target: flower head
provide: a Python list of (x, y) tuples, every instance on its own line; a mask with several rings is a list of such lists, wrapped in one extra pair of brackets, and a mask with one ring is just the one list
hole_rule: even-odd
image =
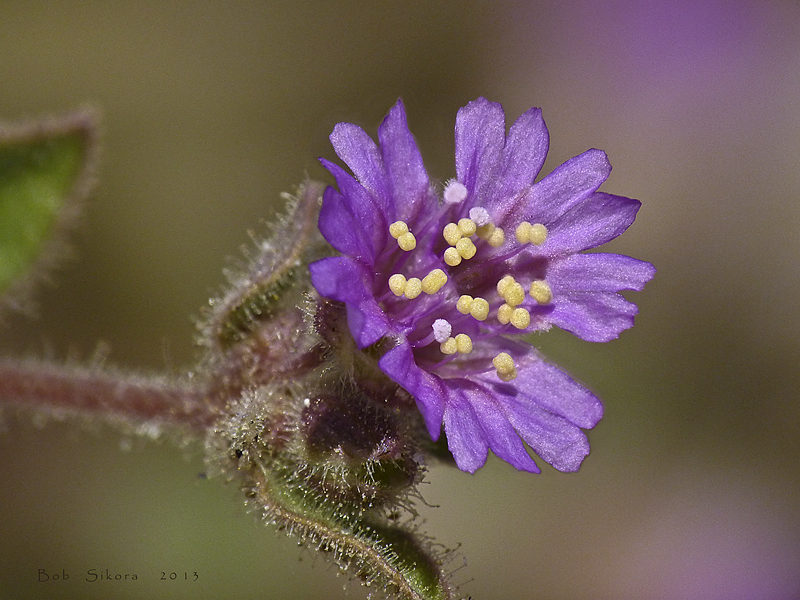
[(596, 191), (611, 170), (604, 152), (592, 149), (570, 160), (534, 184), (547, 154), (549, 136), (539, 109), (528, 109), (506, 132), (503, 108), (480, 97), (458, 111), (455, 130), (455, 178), (446, 183), (440, 195), (431, 183), (407, 123), (402, 101), (392, 108), (378, 130), (378, 145), (359, 127), (346, 123), (337, 124), (330, 138), (337, 153), (354, 175), (321, 158), (339, 187), (325, 190), (319, 221), (320, 233), (341, 255), (310, 264), (313, 285), (321, 295), (345, 303), (350, 331), (360, 349), (388, 337), (394, 344), (379, 360), (380, 369), (415, 398), (433, 440), (438, 439), (443, 423), (450, 449), (460, 469), (473, 472), (484, 464), (489, 449), (519, 469), (539, 472), (522, 440), (546, 461), (562, 471), (576, 471), (590, 448), (582, 429), (592, 428), (603, 415), (600, 400), (558, 368), (544, 361), (531, 345), (511, 338), (557, 325), (588, 341), (609, 341), (631, 326), (638, 308), (617, 293), (621, 290), (641, 290), (656, 272), (651, 264), (618, 254), (580, 253), (619, 236), (633, 222), (640, 202)]

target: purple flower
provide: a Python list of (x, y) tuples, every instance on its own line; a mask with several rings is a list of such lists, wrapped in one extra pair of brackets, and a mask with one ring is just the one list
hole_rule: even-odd
[(355, 124), (338, 123), (330, 138), (337, 154), (355, 175), (324, 159), (320, 161), (333, 174), (339, 189), (326, 189), (319, 221), (320, 232), (341, 255), (310, 264), (313, 285), (321, 295), (345, 303), (350, 331), (360, 349), (388, 337), (394, 344), (379, 360), (380, 369), (415, 398), (433, 440), (438, 439), (443, 422), (449, 446), (459, 468), (472, 473), (485, 463), (488, 449), (520, 470), (540, 472), (522, 442), (562, 472), (577, 470), (590, 448), (582, 429), (592, 428), (603, 415), (600, 400), (558, 368), (544, 361), (532, 345), (509, 337), (559, 326), (588, 341), (609, 341), (633, 325), (637, 307), (617, 293), (621, 290), (640, 290), (656, 271), (651, 264), (617, 254), (581, 252), (617, 238), (634, 221), (639, 201), (596, 191), (612, 169), (603, 151), (590, 150), (570, 160), (534, 184), (547, 154), (549, 136), (539, 109), (529, 109), (506, 131), (502, 106), (480, 98), (460, 109), (455, 122), (456, 178), (447, 182), (440, 196), (429, 178), (410, 130), (401, 100), (391, 109), (378, 131), (379, 146)]

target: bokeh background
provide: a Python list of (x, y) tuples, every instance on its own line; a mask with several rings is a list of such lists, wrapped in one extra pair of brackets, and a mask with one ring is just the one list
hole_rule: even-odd
[[(613, 343), (594, 345), (555, 331), (533, 341), (606, 400), (606, 417), (590, 434), (592, 453), (578, 474), (524, 474), (493, 458), (474, 476), (434, 465), (423, 488), (425, 528), (439, 541), (460, 551), (455, 578), (464, 594), (479, 599), (786, 599), (800, 597), (800, 244), (800, 4), (796, 1), (625, 0), (602, 2), (172, 2), (16, 2), (0, 1), (0, 118), (8, 120), (61, 112), (89, 102), (103, 112), (103, 151), (99, 185), (73, 245), (80, 259), (58, 273), (56, 286), (39, 291), (39, 319), (13, 318), (0, 331), (0, 347), (5, 354), (89, 360), (101, 342), (110, 348), (109, 362), (139, 372), (182, 371), (195, 359), (193, 316), (223, 282), (222, 267), (280, 206), (279, 195), (307, 177), (326, 178), (315, 157), (333, 155), (326, 135), (339, 120), (357, 122), (373, 133), (388, 108), (401, 96), (431, 176), (451, 177), (455, 110), (480, 94), (503, 104), (510, 122), (530, 106), (542, 106), (552, 139), (545, 171), (592, 146), (606, 150), (615, 169), (603, 190), (643, 200), (637, 223), (610, 249), (652, 261), (660, 271), (644, 292), (631, 295), (642, 309), (635, 328)], [(205, 469), (198, 452), (58, 423), (23, 423), (6, 413), (0, 435), (0, 598), (207, 598), (272, 599), (367, 597), (361, 587), (245, 512), (235, 486), (197, 476)], [(87, 569), (139, 574), (136, 583), (84, 582)], [(159, 581), (160, 571), (200, 573), (198, 583)], [(39, 568), (72, 575), (68, 582), (36, 583)]]

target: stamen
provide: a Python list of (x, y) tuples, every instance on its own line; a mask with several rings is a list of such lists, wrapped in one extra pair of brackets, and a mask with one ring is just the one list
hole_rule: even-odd
[(486, 224), (478, 226), (476, 233), (479, 238), (486, 240), (488, 240), (495, 228), (495, 225), (490, 222)]
[(424, 277), (421, 284), (421, 289), (427, 294), (433, 294), (439, 291), (447, 282), (447, 275), (440, 269), (435, 269)]
[(516, 282), (515, 281), (514, 277), (510, 275), (506, 275), (498, 281), (497, 285), (497, 289), (498, 293), (503, 298), (506, 287)]
[(495, 248), (499, 247), (503, 245), (505, 241), (505, 234), (503, 229), (499, 227), (495, 227), (491, 232), (486, 239), (489, 245)]
[(471, 352), (473, 348), (473, 344), (471, 339), (468, 335), (461, 333), (456, 336), (455, 339), (456, 344), (458, 353), (463, 354), (467, 354)]
[(457, 342), (453, 337), (449, 337), (446, 341), (440, 344), (440, 349), (443, 354), (450, 355), (455, 354), (458, 350)]
[(457, 204), (463, 201), (468, 196), (468, 189), (461, 183), (452, 179), (446, 186), (443, 195), (444, 202), (447, 204)]
[(397, 239), (398, 238), (409, 231), (408, 225), (403, 221), (396, 221), (389, 226), (389, 231), (393, 238)]
[(476, 254), (477, 250), (473, 242), (468, 238), (461, 238), (456, 244), (455, 246), (462, 258), (469, 260)]
[(420, 295), (422, 291), (422, 282), (417, 278), (411, 278), (407, 280), (406, 285), (404, 292), (405, 297), (409, 299), (414, 299)]
[(397, 237), (398, 244), (401, 249), (405, 251), (410, 251), (416, 248), (416, 240), (414, 236), (411, 232), (406, 232)]
[(433, 326), (432, 325), (435, 340), (441, 344), (445, 343), (450, 337), (452, 330), (451, 324), (446, 319), (438, 319), (434, 321)]
[(497, 371), (497, 374), (500, 379), (505, 382), (511, 381), (517, 377), (517, 372), (512, 357), (508, 354), (504, 352), (500, 352), (492, 361), (494, 366)]
[(515, 307), (522, 303), (525, 297), (525, 292), (521, 285), (515, 281), (504, 288), (504, 293), (501, 294), (508, 304)]
[(455, 247), (449, 246), (445, 251), (443, 256), (445, 263), (449, 266), (453, 267), (458, 266), (462, 262), (462, 258), (458, 251)]
[(388, 284), (391, 291), (397, 296), (402, 296), (406, 288), (407, 282), (406, 277), (399, 273), (392, 275), (389, 279)]
[(511, 314), (510, 321), (512, 325), (516, 328), (521, 330), (526, 328), (530, 325), (531, 317), (529, 311), (523, 308), (515, 308)]
[(451, 246), (455, 246), (456, 244), (462, 237), (461, 231), (456, 223), (448, 223), (443, 230), (443, 237)]
[(473, 297), (467, 295), (463, 295), (459, 297), (456, 306), (457, 310), (462, 314), (470, 314), (472, 306), (474, 301)]
[(476, 223), (472, 220), (468, 218), (463, 218), (458, 221), (458, 228), (463, 237), (468, 237), (476, 233), (477, 227)]
[(473, 299), (469, 311), (472, 317), (479, 321), (484, 321), (488, 317), (489, 311), (489, 303), (484, 299), (479, 297)]
[(500, 323), (504, 325), (509, 323), (514, 309), (508, 304), (503, 303), (498, 309), (497, 318)]
[(474, 207), (469, 210), (469, 218), (479, 227), (485, 226), (490, 224), (490, 216), (488, 212), (485, 208), (481, 207)]
[(535, 280), (531, 283), (530, 290), (530, 295), (538, 304), (543, 305), (549, 304), (553, 298), (552, 290), (545, 280)]
[(517, 239), (522, 245), (529, 242), (534, 245), (541, 245), (547, 240), (548, 230), (542, 223), (531, 224), (526, 221), (521, 222), (518, 226), (515, 233)]

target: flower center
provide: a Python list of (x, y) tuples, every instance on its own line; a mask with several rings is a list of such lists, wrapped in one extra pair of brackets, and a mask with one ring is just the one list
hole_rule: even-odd
[[(447, 287), (448, 274), (440, 268), (434, 268), (421, 279), (396, 272), (388, 279), (388, 288), (399, 299), (415, 300), (423, 293), (431, 297), (441, 291), (444, 295), (434, 311), (429, 303), (424, 314), (437, 317), (430, 326), (431, 330), (415, 343), (415, 347), (426, 346), (434, 341), (438, 343), (440, 352), (447, 357), (446, 362), (460, 354), (469, 354), (473, 349), (473, 340), (466, 332), (454, 333), (454, 329), (464, 328), (473, 332), (475, 328), (465, 323), (464, 318), (471, 318), (481, 323), (491, 324), (488, 320), (492, 308), (488, 299), (464, 294), (458, 296), (453, 307), (453, 289), (459, 279), (454, 278), (452, 285)], [(441, 258), (447, 267), (454, 268), (479, 256), (479, 245), (485, 243), (483, 252), (489, 252), (506, 244), (505, 231), (493, 223), (487, 210), (481, 207), (474, 207), (469, 210), (469, 216), (444, 225), (441, 234), (447, 245)], [(523, 306), (528, 295), (536, 304), (526, 301), (529, 307), (548, 305), (553, 300), (553, 291), (544, 279), (533, 279), (527, 291), (511, 274), (505, 274), (496, 282), (496, 290), (501, 302), (496, 308), (494, 317), (500, 326), (510, 325), (521, 333), (531, 326), (531, 310)], [(504, 255), (491, 254), (491, 262), (506, 261), (523, 250), (525, 245), (541, 246), (547, 240), (548, 230), (544, 224), (522, 221), (515, 230), (517, 246)], [(417, 247), (417, 240), (405, 221), (396, 221), (389, 226), (389, 232), (403, 252), (411, 252)], [(499, 379), (507, 382), (516, 378), (517, 373), (512, 356), (502, 351), (492, 361)], [(456, 181), (450, 181), (443, 194), (445, 206), (458, 204), (467, 197), (467, 187)], [(473, 265), (484, 273), (498, 270), (488, 260), (486, 265)], [(478, 337), (490, 337), (494, 333), (483, 326)], [(430, 319), (416, 315), (420, 323), (431, 324)], [(455, 307), (449, 318), (443, 318)]]

